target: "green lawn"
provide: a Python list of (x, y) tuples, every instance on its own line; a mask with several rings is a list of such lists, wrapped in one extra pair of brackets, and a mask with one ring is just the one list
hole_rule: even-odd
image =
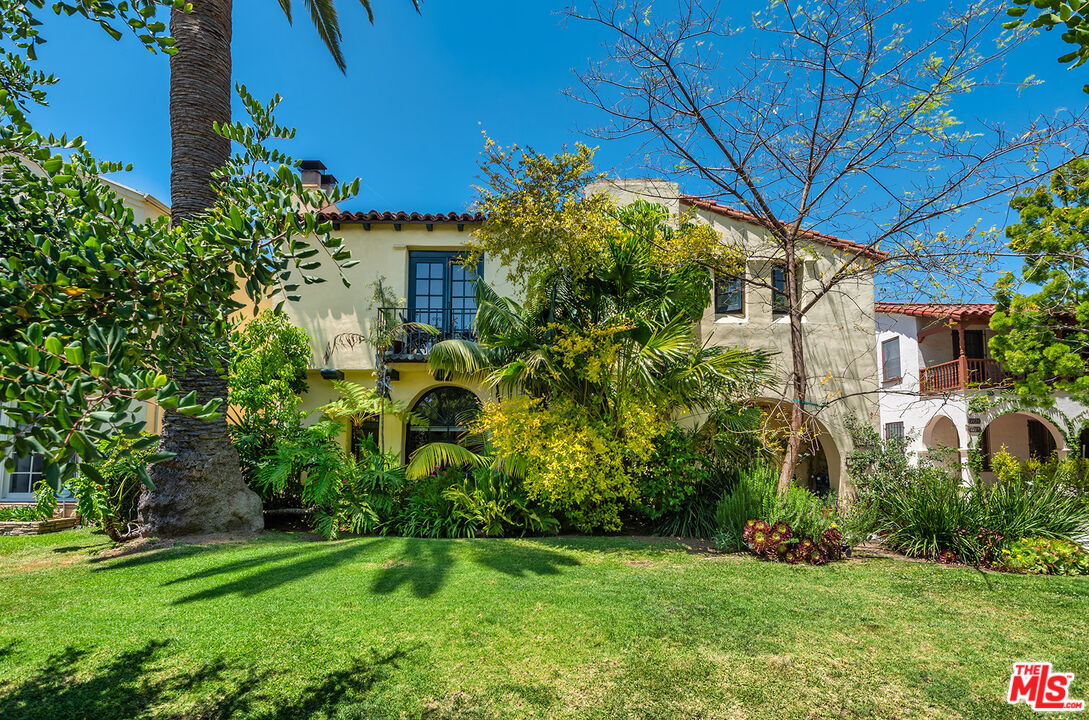
[(873, 557), (820, 568), (763, 563), (745, 557), (696, 555), (678, 545), (619, 538), (441, 541), (363, 538), (324, 543), (303, 535), (270, 533), (255, 541), (181, 546), (109, 558), (103, 537), (84, 530), (33, 538), (0, 538), (0, 719), (52, 720), (147, 718), (336, 718), (344, 720), (399, 718), (970, 718), (1030, 717), (1030, 710), (1003, 702), (1012, 661), (1042, 659), (1075, 676), (1073, 696), (1089, 699), (1089, 580), (1012, 576)]

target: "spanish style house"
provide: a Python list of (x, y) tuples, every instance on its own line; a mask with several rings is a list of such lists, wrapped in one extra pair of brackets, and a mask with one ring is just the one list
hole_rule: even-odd
[(922, 456), (937, 452), (952, 452), (954, 459), (966, 464), (970, 447), (978, 448), (982, 455), (985, 479), (989, 479), (989, 458), (1001, 449), (1020, 459), (1051, 455), (1086, 454), (1086, 437), (1077, 430), (1089, 416), (1089, 409), (1060, 393), (1054, 396), (1054, 408), (1027, 410), (1003, 399), (1003, 391), (1010, 387), (1011, 374), (988, 354), (989, 322), (996, 306), (984, 303), (953, 304), (876, 302), (876, 350), (880, 365), (880, 413), (884, 437), (905, 437), (909, 451)]
[[(476, 303), (472, 278), (459, 263), (466, 241), (485, 218), (470, 213), (347, 212), (327, 207), (323, 212), (359, 264), (345, 271), (351, 287), (345, 290), (330, 267), (322, 269), (329, 282), (308, 286), (300, 300), (283, 305), (291, 320), (309, 333), (314, 355), (304, 409), (313, 410), (336, 397), (329, 377), (374, 386), (379, 351), (388, 369), (389, 396), (429, 419), (425, 427), (385, 419), (384, 446), (406, 458), (420, 445), (435, 440), (455, 441), (463, 429), (459, 423), (464, 409), (491, 397), (487, 391), (471, 384), (431, 374), (426, 363), (429, 348), (437, 339), (472, 337)], [(860, 274), (820, 300), (805, 318), (806, 357), (814, 401), (810, 421), (812, 439), (799, 466), (798, 478), (815, 488), (845, 491), (845, 460), (852, 444), (843, 422), (849, 414), (871, 421), (877, 417), (877, 371), (872, 349), (874, 329), (872, 275)], [(781, 304), (782, 269), (753, 219), (732, 208), (680, 193), (677, 184), (651, 180), (608, 181), (602, 188), (624, 203), (639, 197), (665, 205), (672, 213), (689, 212), (715, 228), (725, 241), (742, 245), (750, 258), (744, 272), (765, 280), (771, 289), (753, 288), (734, 278), (718, 278), (698, 332), (711, 344), (773, 350), (777, 381), (750, 399), (767, 409), (772, 422), (781, 422), (787, 413), (789, 328)], [(858, 251), (858, 245), (829, 236), (812, 234), (802, 264), (802, 292), (836, 264), (838, 253)], [(440, 336), (406, 333), (381, 351), (368, 341), (384, 324), (422, 322), (439, 329)], [(516, 294), (505, 269), (484, 258), (474, 272), (503, 296)], [(304, 181), (317, 185), (333, 181), (319, 162), (304, 165)], [(346, 444), (377, 435), (377, 422), (354, 427)], [(372, 300), (379, 282), (386, 300)]]

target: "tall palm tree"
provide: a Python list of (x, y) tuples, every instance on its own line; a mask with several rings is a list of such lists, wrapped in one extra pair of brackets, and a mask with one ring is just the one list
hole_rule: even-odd
[[(212, 121), (229, 122), (232, 95), (231, 78), (232, 0), (191, 0), (191, 11), (172, 10), (170, 29), (178, 51), (170, 60), (171, 190), (171, 218), (176, 223), (201, 214), (216, 202), (211, 173), (229, 159), (230, 144), (212, 130)], [(177, 453), (173, 459), (153, 466), (150, 474), (157, 490), (144, 493), (140, 503), (141, 530), (148, 535), (181, 535), (220, 532), (254, 532), (263, 528), (260, 499), (243, 483), (237, 454), (228, 434), (225, 420), (207, 422), (169, 411), (162, 418), (161, 449)], [(342, 73), (346, 66), (340, 46), (342, 36), (334, 0), (302, 0), (314, 26)], [(183, 379), (182, 386), (206, 401), (213, 397), (226, 397), (226, 380), (213, 368), (191, 368)], [(291, 22), (291, 0), (278, 0), (281, 9)], [(373, 16), (370, 0), (359, 0), (372, 23)], [(411, 0), (418, 11), (419, 0)]]

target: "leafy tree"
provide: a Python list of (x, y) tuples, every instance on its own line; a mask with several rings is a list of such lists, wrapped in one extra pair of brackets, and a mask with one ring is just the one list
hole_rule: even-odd
[[(560, 254), (524, 279), (525, 302), (502, 297), (478, 282), (477, 341), (449, 340), (435, 344), (428, 357), (432, 369), (477, 380), (507, 399), (524, 393), (528, 398), (487, 404), (474, 426), (498, 458), (523, 471), (530, 495), (563, 512), (582, 530), (619, 528), (619, 510), (638, 500), (638, 474), (654, 451), (654, 439), (666, 431), (673, 415), (710, 409), (765, 378), (768, 361), (763, 353), (704, 346), (694, 329), (710, 299), (710, 278), (705, 269), (693, 263), (675, 263), (660, 256), (657, 249), (709, 232), (705, 226), (681, 221), (675, 228), (663, 207), (641, 201), (618, 209), (599, 197), (585, 203), (578, 200), (582, 187), (570, 177), (585, 174), (561, 155), (551, 161), (528, 156), (511, 196), (493, 194), (487, 232), (474, 249), (491, 253), (491, 242), (505, 241), (519, 231), (527, 238), (581, 231), (582, 226), (599, 228), (591, 247), (581, 247), (576, 255)], [(526, 192), (550, 196), (556, 207), (571, 204), (556, 225), (534, 226), (533, 202), (524, 201)], [(419, 451), (434, 462), (454, 460), (483, 464), (466, 453), (444, 446), (441, 452)], [(514, 240), (511, 259), (537, 257)], [(409, 468), (410, 477), (419, 473), (415, 456)]]
[[(780, 493), (791, 483), (805, 432), (806, 408), (825, 408), (867, 390), (844, 389), (845, 382), (872, 368), (872, 349), (867, 348), (837, 377), (809, 367), (817, 339), (808, 336), (802, 319), (828, 297), (863, 291), (874, 276), (903, 299), (946, 299), (951, 290), (979, 284), (1000, 248), (989, 233), (949, 233), (949, 219), (1045, 176), (1069, 157), (1070, 147), (1085, 147), (1084, 107), (1069, 113), (1045, 108), (1025, 127), (1011, 128), (986, 118), (986, 110), (961, 116), (956, 109), (972, 105), (972, 93), (987, 88), (989, 105), (1001, 106), (1000, 91), (1015, 93), (1018, 85), (1002, 81), (1005, 58), (1030, 39), (1030, 28), (1016, 29), (1000, 43), (993, 42), (1005, 15), (1002, 3), (963, 3), (937, 14), (929, 27), (921, 27), (911, 0), (845, 0), (838, 2), (774, 2), (753, 16), (753, 28), (732, 23), (725, 5), (688, 0), (663, 5), (645, 0), (594, 0), (566, 14), (607, 34), (605, 56), (578, 74), (577, 99), (599, 108), (609, 120), (595, 132), (600, 137), (639, 137), (651, 173), (684, 180), (698, 201), (720, 200), (747, 214), (764, 242), (748, 256), (750, 266), (770, 269), (738, 277), (762, 294), (775, 292), (770, 266), (781, 264), (784, 288), (782, 304), (788, 333), (790, 428), (780, 472)], [(817, 278), (807, 278), (799, 293), (799, 270), (807, 256), (826, 254), (822, 233), (837, 233), (852, 241)], [(725, 277), (734, 273), (693, 251)]]
[[(1072, 51), (1058, 58), (1059, 63), (1072, 63), (1071, 67), (1078, 67), (1089, 61), (1089, 19), (1086, 14), (1089, 4), (1086, 0), (1012, 0), (1014, 6), (1008, 9), (1006, 13), (1016, 19), (1003, 24), (1004, 28), (1015, 29), (1026, 23), (1033, 28), (1043, 28), (1049, 31), (1060, 25), (1064, 26), (1065, 30), (1062, 34), (1062, 40), (1073, 47)], [(1039, 12), (1030, 22), (1025, 18), (1030, 6)], [(1082, 91), (1089, 93), (1089, 84), (1085, 84)]]
[(1089, 160), (1079, 157), (1052, 174), (1049, 186), (1038, 186), (1032, 193), (1014, 198), (1010, 206), (1019, 213), (1019, 222), (1006, 227), (1010, 250), (1024, 258), (1019, 273), (1007, 272), (997, 282), (995, 292), (998, 308), (990, 323), (996, 334), (990, 341), (991, 354), (1013, 374), (1015, 392), (1022, 403), (1047, 407), (1053, 404), (1053, 391), (1067, 392), (1082, 403), (1089, 403), (1089, 232)]
[(305, 330), (294, 326), (283, 312), (265, 310), (231, 334), (231, 354), (228, 378), (230, 433), (239, 452), (244, 476), (251, 480), (256, 463), (275, 445), (277, 439), (296, 433), (305, 414), (300, 411), (301, 395), (307, 390), (306, 375), (311, 360), (310, 340)]
[[(278, 125), (272, 114), (280, 98), (261, 105), (242, 88), (238, 90), (253, 124), (218, 125), (216, 131), (239, 150), (219, 171), (214, 205), (198, 218), (136, 222), (133, 213), (99, 176), (123, 169), (121, 164), (95, 160), (79, 138), (43, 136), (33, 129), (29, 110), (46, 100), (46, 89), (56, 80), (33, 68), (35, 46), (43, 42), (34, 13), (42, 4), (0, 0), (0, 240), (6, 251), (0, 262), (0, 304), (7, 310), (0, 321), (0, 387), (13, 425), (0, 429), (0, 451), (43, 454), (46, 479), (54, 486), (80, 472), (100, 485), (98, 442), (114, 434), (137, 439), (146, 424), (136, 417), (142, 403), (154, 403), (193, 424), (195, 431), (217, 432), (206, 420), (217, 416), (224, 392), (181, 392), (175, 378), (224, 354), (231, 315), (243, 307), (233, 296), (240, 288), (254, 302), (276, 287), (292, 295), (298, 286), (284, 284), (292, 272), (313, 283), (314, 255), (324, 250), (336, 264), (349, 265), (348, 255), (313, 214), (295, 212), (297, 206), (314, 207), (325, 198), (303, 186), (292, 159), (269, 144), (290, 137), (293, 131)], [(97, 3), (58, 8), (81, 13), (118, 33), (114, 25), (129, 25), (150, 48), (171, 49), (160, 26), (127, 4)], [(206, 508), (207, 521), (222, 523), (222, 529), (238, 528), (239, 517), (215, 508)], [(173, 462), (172, 452), (162, 450), (147, 457), (151, 463)], [(339, 186), (332, 191), (334, 201), (354, 193), (353, 186)], [(133, 451), (144, 451), (156, 440), (143, 437), (132, 444)], [(151, 487), (147, 472), (140, 468), (141, 479)]]

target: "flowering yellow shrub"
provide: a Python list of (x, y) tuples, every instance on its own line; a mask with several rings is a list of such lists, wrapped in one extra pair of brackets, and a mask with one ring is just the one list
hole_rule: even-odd
[(586, 330), (552, 322), (548, 327), (557, 333), (550, 348), (558, 367), (553, 373), (553, 379), (561, 380), (565, 374), (597, 384), (607, 378), (619, 355), (620, 347), (612, 338), (616, 333), (629, 328), (624, 326), (604, 327), (592, 327)]
[(530, 495), (553, 510), (563, 512), (582, 532), (620, 530), (620, 511), (639, 497), (636, 478), (653, 451), (655, 438), (665, 432), (668, 423), (651, 409), (630, 403), (623, 405), (619, 416), (612, 422), (590, 416), (584, 408), (562, 399), (547, 406), (541, 400), (522, 397), (499, 403), (486, 403), (475, 424), (475, 430), (487, 434), (498, 456), (523, 462), (526, 470), (525, 487)]

